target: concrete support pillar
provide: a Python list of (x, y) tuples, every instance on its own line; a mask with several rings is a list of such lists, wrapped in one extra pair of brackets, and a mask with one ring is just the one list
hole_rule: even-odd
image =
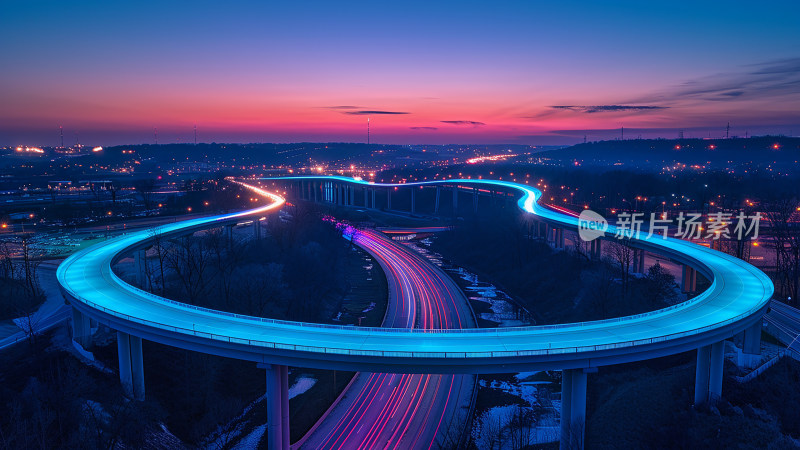
[(139, 287), (145, 287), (146, 281), (146, 254), (144, 250), (139, 250), (134, 252), (134, 265), (136, 273), (136, 282)]
[(290, 449), (290, 419), (288, 387), (288, 367), (285, 365), (280, 366), (281, 376), (280, 385), (281, 383), (281, 410), (282, 440), (282, 449)]
[(229, 246), (230, 245), (232, 245), (233, 241), (233, 231), (234, 225), (225, 225), (225, 231)]
[(369, 191), (367, 188), (363, 188), (364, 200), (364, 207), (365, 209), (369, 207)]
[(392, 189), (394, 189), (390, 187), (388, 188), (387, 189), (387, 210), (391, 210), (392, 207), (391, 202), (391, 197)]
[(453, 193), (453, 214), (456, 215), (458, 210), (458, 187), (454, 185), (452, 195)]
[(632, 249), (632, 256), (631, 273), (640, 273), (639, 266), (639, 261), (638, 254), (640, 250), (636, 248)]
[(438, 214), (439, 210), (440, 196), (440, 187), (436, 187), (435, 195), (434, 214)]
[(574, 371), (572, 378), (572, 390), (570, 414), (570, 438), (571, 448), (584, 449), (585, 424), (587, 384), (587, 373), (583, 370), (578, 369)]
[(473, 207), (474, 213), (477, 213), (478, 211), (478, 188), (474, 188), (473, 191)]
[(761, 353), (761, 334), (762, 322), (760, 319), (759, 321), (744, 331), (743, 346), (743, 352), (747, 354), (758, 355)]
[(573, 370), (562, 370), (562, 380), (560, 426), (560, 450), (568, 450), (570, 447), (570, 425), (572, 390), (572, 376)]
[(565, 247), (564, 230), (563, 228), (556, 228), (555, 231), (555, 247), (558, 249), (564, 249)]
[(567, 369), (562, 371), (561, 421), (560, 428), (560, 449), (580, 449), (584, 448), (585, 425), (587, 381), (587, 369)]
[(645, 274), (647, 271), (645, 267), (645, 251), (640, 249), (639, 254), (639, 262), (638, 266), (639, 266), (640, 273)]
[(120, 379), (126, 394), (130, 397), (140, 401), (145, 399), (145, 392), (142, 344), (141, 338), (117, 331), (117, 335), (119, 366)]
[(318, 202), (318, 195), (320, 187), (319, 187), (318, 183), (314, 182), (312, 182), (313, 199), (315, 203)]
[(705, 346), (697, 349), (697, 355), (696, 376), (694, 400), (694, 405), (700, 405), (704, 404), (708, 401), (709, 391), (709, 374), (711, 346)]
[(715, 342), (711, 347), (709, 375), (709, 403), (713, 404), (721, 397), (723, 376), (724, 350), (725, 341)]
[(355, 206), (355, 187), (350, 185), (349, 190), (349, 194), (348, 198), (349, 202), (348, 201), (349, 206)]
[(288, 450), (290, 437), (289, 432), (289, 413), (288, 382), (288, 368), (284, 365), (260, 365), (258, 366), (266, 369), (268, 429), (267, 433), (268, 447), (271, 450), (285, 449)]
[(412, 187), (411, 190), (411, 215), (414, 215), (415, 213), (415, 194), (417, 189), (416, 187)]
[(376, 191), (375, 189), (371, 189), (371, 194), (372, 200), (371, 204), (373, 209), (377, 208), (376, 203)]
[(259, 240), (261, 239), (261, 223), (258, 217), (257, 217), (253, 219), (253, 235), (254, 239)]
[(688, 293), (696, 291), (696, 287), (697, 277), (696, 270), (689, 266), (683, 265), (682, 269), (682, 273), (681, 288), (683, 292)]
[(602, 240), (600, 238), (596, 238), (590, 242), (590, 258), (595, 261), (602, 259), (602, 243), (601, 245)]
[(85, 349), (91, 348), (91, 324), (90, 319), (75, 308), (72, 308), (72, 334), (73, 340)]
[(748, 328), (744, 330), (741, 342), (742, 344), (742, 348), (740, 352), (737, 348), (737, 366), (745, 368), (755, 368), (761, 363), (761, 336), (762, 320), (760, 320)]

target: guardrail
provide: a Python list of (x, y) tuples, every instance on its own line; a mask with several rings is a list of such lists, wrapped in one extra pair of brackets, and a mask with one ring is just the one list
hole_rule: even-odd
[[(338, 354), (362, 356), (374, 356), (404, 358), (452, 358), (456, 359), (551, 355), (610, 350), (663, 342), (668, 340), (696, 335), (752, 316), (755, 312), (746, 312), (722, 322), (685, 332), (670, 334), (658, 337), (603, 345), (555, 347), (550, 343), (548, 349), (515, 351), (465, 352), (432, 352), (369, 350), (359, 350), (278, 343), (270, 341), (241, 338), (170, 325), (120, 313), (88, 300), (81, 300), (82, 303), (106, 314), (133, 322), (168, 331), (230, 343), (267, 348), (328, 354)], [(346, 329), (350, 331), (377, 331), (381, 333), (406, 334), (429, 334), (419, 329), (381, 328), (366, 328), (281, 321), (273, 319), (259, 318), (217, 311), (173, 301), (166, 300), (184, 307), (215, 313), (221, 313), (226, 316), (255, 320), (259, 322), (307, 328), (332, 329)], [(504, 334), (499, 327), (491, 329), (467, 329), (460, 332), (478, 335), (495, 335)], [(446, 333), (455, 330), (437, 330), (436, 332)], [(149, 295), (162, 299), (154, 294)], [(528, 327), (533, 330), (538, 327)]]
[[(652, 344), (699, 334), (748, 318), (767, 306), (759, 304), (742, 313), (728, 319), (691, 330), (643, 339), (588, 346), (553, 347), (551, 342), (546, 349), (509, 351), (463, 352), (428, 352), (348, 349), (288, 344), (199, 331), (194, 324), (192, 329), (170, 325), (117, 312), (70, 292), (78, 301), (105, 314), (156, 328), (218, 341), (267, 348), (330, 354), (408, 358), (488, 358), (563, 354), (609, 350)], [(164, 298), (125, 283), (111, 271), (111, 261), (106, 260), (104, 269), (108, 272), (117, 286), (128, 291), (133, 295), (154, 301), (219, 316), (231, 317), (242, 321), (276, 325), (287, 331), (294, 329), (345, 331), (352, 333), (391, 335), (446, 334), (481, 337), (496, 336), (538, 331), (579, 329), (584, 327), (631, 322), (677, 309), (687, 308), (708, 298), (715, 290), (724, 288), (724, 280), (713, 277), (711, 287), (700, 295), (688, 301), (657, 310), (635, 315), (602, 320), (562, 324), (486, 329), (417, 329), (362, 327), (307, 323), (264, 318), (238, 314), (192, 305)], [(260, 209), (210, 218), (204, 223), (198, 220), (188, 221), (184, 227), (179, 226), (170, 230), (170, 234), (177, 234), (181, 231), (195, 229), (207, 223), (212, 226), (222, 220), (245, 216)], [(534, 200), (531, 196), (534, 191), (524, 186), (525, 195), (518, 202), (524, 210), (529, 211)], [(766, 293), (767, 286), (763, 286), (762, 298)], [(67, 260), (67, 268), (75, 259)], [(680, 251), (664, 247), (665, 251)], [(711, 270), (696, 260), (699, 265)], [(118, 252), (111, 259), (118, 257)]]

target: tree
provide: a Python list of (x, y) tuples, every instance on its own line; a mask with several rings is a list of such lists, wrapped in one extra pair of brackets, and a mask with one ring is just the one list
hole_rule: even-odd
[(660, 303), (673, 304), (677, 296), (675, 289), (675, 277), (669, 273), (657, 262), (648, 269), (646, 279), (652, 283), (652, 289), (648, 289), (647, 293), (651, 296), (651, 300), (655, 303)]
[(622, 238), (615, 241), (611, 241), (610, 249), (610, 253), (612, 257), (619, 266), (621, 271), (622, 291), (624, 297), (627, 294), (629, 285), (631, 270), (631, 266), (633, 262), (633, 249), (631, 246), (630, 239), (626, 238)]
[(784, 296), (793, 299), (793, 303), (797, 303), (800, 289), (800, 227), (793, 221), (793, 217), (796, 213), (798, 202), (794, 199), (784, 199), (770, 205), (770, 210), (765, 214), (770, 224), (773, 236), (773, 247), (775, 251), (776, 265), (776, 276), (779, 290)]

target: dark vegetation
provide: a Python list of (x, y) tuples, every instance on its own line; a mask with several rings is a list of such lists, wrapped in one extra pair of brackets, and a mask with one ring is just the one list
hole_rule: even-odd
[(0, 242), (0, 320), (19, 319), (23, 321), (23, 328), (31, 339), (35, 338), (36, 325), (34, 315), (35, 311), (45, 299), (38, 280), (38, 270), (39, 262), (31, 249), (29, 236), (23, 235), (16, 239), (7, 239)]
[(266, 237), (258, 240), (240, 238), (241, 233), (252, 234), (250, 226), (234, 233), (238, 236), (229, 238), (223, 229), (214, 229), (189, 236), (166, 240), (154, 234), (155, 244), (148, 253), (145, 288), (169, 298), (201, 306), (262, 317), (329, 323), (342, 305), (343, 299), (349, 288), (347, 268), (362, 261), (363, 253), (353, 251), (351, 245), (330, 222), (323, 221), (321, 211), (310, 205), (301, 204), (292, 208), (291, 219), (284, 221), (276, 215), (271, 215), (264, 230)]
[[(261, 239), (254, 239), (252, 225), (235, 230), (230, 237), (222, 228), (199, 232), (192, 236), (164, 239), (155, 235), (155, 244), (148, 252), (144, 287), (160, 295), (192, 304), (244, 314), (281, 319), (331, 323), (357, 323), (362, 318), (362, 325), (379, 325), (385, 311), (386, 283), (378, 265), (374, 263), (369, 276), (363, 266), (370, 260), (364, 252), (353, 247), (316, 206), (303, 204), (288, 207), (289, 216), (271, 215), (263, 229)], [(260, 398), (265, 393), (265, 374), (254, 363), (202, 354), (147, 342), (144, 349), (147, 397), (163, 409), (165, 426), (187, 445), (208, 444), (216, 429), (216, 443), (233, 443), (266, 421), (266, 403)], [(289, 385), (301, 374), (310, 374), (318, 381), (309, 391), (291, 400), (292, 440), (303, 436), (336, 398), (352, 377), (354, 373), (299, 369), (291, 369)], [(93, 351), (112, 368), (116, 366), (116, 348), (112, 339)], [(343, 312), (338, 321), (333, 321), (338, 312)]]
[[(49, 335), (30, 345), (24, 344), (0, 353), (0, 366), (5, 368), (13, 366), (14, 370), (3, 370), (0, 374), (0, 406), (3, 412), (0, 416), (0, 449), (61, 448), (105, 449), (116, 448), (122, 444), (130, 448), (139, 448), (154, 444), (153, 439), (162, 438), (158, 423), (165, 414), (154, 402), (131, 402), (124, 399), (118, 376), (88, 367), (67, 352), (46, 347), (50, 344)], [(155, 441), (156, 446), (170, 446), (175, 443), (168, 440)]]
[(632, 258), (624, 244), (606, 242), (604, 250), (609, 257), (603, 262), (590, 261), (584, 249), (577, 248), (574, 252), (556, 252), (543, 242), (532, 238), (529, 222), (508, 215), (499, 214), (491, 218), (467, 220), (450, 231), (439, 234), (432, 244), (435, 250), (449, 258), (456, 264), (476, 273), (522, 302), (524, 307), (533, 313), (538, 325), (609, 318), (645, 312), (674, 304), (677, 298), (674, 288), (674, 278), (657, 265), (652, 267), (643, 278), (630, 275)]
[[(800, 436), (800, 429), (795, 407), (798, 394), (795, 386), (800, 378), (800, 364), (787, 358), (772, 367), (758, 378), (743, 385), (727, 377), (723, 387), (724, 397), (716, 407), (692, 409), (694, 376), (694, 352), (684, 354), (643, 362), (601, 368), (599, 373), (591, 377), (588, 394), (588, 417), (586, 442), (593, 448), (646, 448), (650, 449), (673, 448), (712, 448), (717, 449), (740, 448), (796, 448), (796, 443), (789, 439)], [(734, 367), (726, 367), (726, 374), (734, 371)]]

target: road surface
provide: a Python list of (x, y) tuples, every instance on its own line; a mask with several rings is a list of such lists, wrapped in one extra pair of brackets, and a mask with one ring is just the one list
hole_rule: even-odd
[[(475, 377), (470, 375), (383, 374), (361, 372), (357, 374), (346, 391), (306, 438), (301, 447), (305, 449), (334, 448), (384, 448), (423, 449), (455, 446), (463, 430), (475, 385)], [(377, 259), (387, 277), (389, 289), (389, 302), (383, 326), (398, 328), (471, 328), (476, 324), (466, 299), (459, 287), (441, 270), (411, 250), (389, 239), (380, 232), (373, 230), (362, 230), (353, 235), (353, 241)]]

